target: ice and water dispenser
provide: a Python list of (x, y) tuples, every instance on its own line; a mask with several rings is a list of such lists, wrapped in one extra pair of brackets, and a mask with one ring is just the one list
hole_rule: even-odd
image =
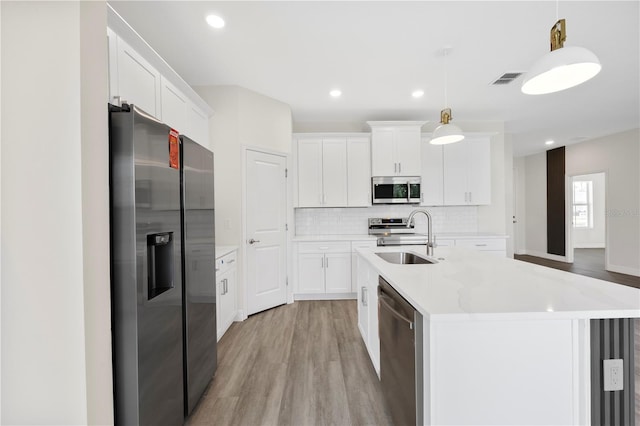
[(164, 233), (158, 233), (147, 235), (147, 242), (148, 264), (148, 301), (157, 296), (174, 287), (174, 243), (173, 232), (166, 232)]

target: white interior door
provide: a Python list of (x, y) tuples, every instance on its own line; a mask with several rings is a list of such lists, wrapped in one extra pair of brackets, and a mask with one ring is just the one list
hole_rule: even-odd
[(247, 311), (248, 315), (286, 303), (286, 179), (285, 174), (286, 160), (283, 156), (248, 150), (246, 150), (246, 201), (245, 208), (246, 226), (247, 286)]

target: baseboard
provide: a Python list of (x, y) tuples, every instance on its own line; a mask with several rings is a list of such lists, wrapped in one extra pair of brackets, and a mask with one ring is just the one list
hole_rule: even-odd
[(640, 269), (636, 268), (632, 268), (623, 266), (613, 265), (608, 265), (605, 269), (609, 271), (628, 275), (639, 276), (640, 278)]
[(544, 252), (535, 251), (529, 250), (524, 250), (524, 255), (528, 255), (547, 259), (561, 262), (568, 263), (567, 258), (564, 256), (555, 255)]
[(294, 300), (344, 300), (357, 299), (357, 293), (323, 293), (319, 294), (294, 294)]
[(579, 244), (574, 244), (574, 248), (597, 248), (601, 249), (605, 248), (605, 244), (603, 243), (583, 243)]
[(234, 318), (234, 321), (239, 322), (241, 322), (247, 319), (247, 316), (245, 316), (244, 311), (245, 310), (238, 310)]

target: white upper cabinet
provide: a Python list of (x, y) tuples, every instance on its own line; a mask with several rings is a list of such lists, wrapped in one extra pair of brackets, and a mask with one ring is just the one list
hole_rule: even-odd
[(192, 139), (206, 146), (209, 146), (209, 119), (206, 113), (191, 102), (188, 102), (187, 109), (187, 120), (186, 135)]
[(443, 145), (433, 145), (429, 143), (430, 138), (426, 137), (422, 139), (421, 158), (422, 156), (421, 191), (421, 201), (420, 205), (425, 206), (444, 206), (443, 166)]
[(297, 207), (325, 207), (370, 206), (370, 201), (370, 146), (369, 137), (356, 134), (299, 134), (294, 136), (294, 146), (296, 162), (297, 180)]
[(107, 21), (109, 26), (107, 30), (109, 73), (109, 103), (120, 106), (124, 103), (133, 104), (205, 147), (210, 146), (208, 119), (214, 113), (211, 109), (183, 79), (118, 15), (108, 7)]
[(372, 176), (420, 176), (422, 172), (420, 158), (421, 128), (424, 122), (388, 122), (368, 121), (372, 129)]
[(160, 73), (146, 60), (123, 40), (118, 38), (116, 47), (117, 51), (117, 63), (115, 66), (117, 82), (117, 93), (111, 93), (112, 102), (119, 105), (123, 102), (134, 104), (152, 116), (159, 118), (161, 109), (160, 78)]
[(371, 205), (371, 145), (369, 136), (364, 136), (360, 137), (347, 137), (347, 198), (349, 207), (366, 207)]
[(298, 193), (298, 205), (301, 207), (312, 207), (321, 206), (323, 201), (322, 168), (322, 138), (305, 138), (297, 140), (297, 156)]
[(398, 174), (397, 161), (395, 151), (394, 132), (390, 129), (381, 129), (373, 128), (372, 131), (372, 176), (393, 176)]
[(466, 137), (463, 141), (443, 146), (443, 153), (444, 205), (482, 205), (491, 204), (491, 152), (490, 139), (486, 137)]
[(347, 206), (347, 145), (346, 138), (323, 138), (322, 145), (322, 167), (323, 199), (322, 206), (328, 207), (343, 206)]
[(181, 93), (178, 89), (165, 78), (161, 76), (161, 116), (163, 122), (182, 134), (187, 134), (188, 125), (187, 121), (188, 101), (185, 95)]

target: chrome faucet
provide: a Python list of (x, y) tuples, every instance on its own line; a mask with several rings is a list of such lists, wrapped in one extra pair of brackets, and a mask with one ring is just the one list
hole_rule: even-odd
[(435, 246), (435, 238), (432, 231), (432, 218), (429, 212), (425, 209), (416, 209), (411, 212), (407, 220), (407, 225), (406, 223), (407, 228), (410, 228), (415, 215), (419, 213), (423, 213), (427, 219), (428, 231), (427, 235), (426, 252), (427, 256), (433, 256), (433, 250)]

